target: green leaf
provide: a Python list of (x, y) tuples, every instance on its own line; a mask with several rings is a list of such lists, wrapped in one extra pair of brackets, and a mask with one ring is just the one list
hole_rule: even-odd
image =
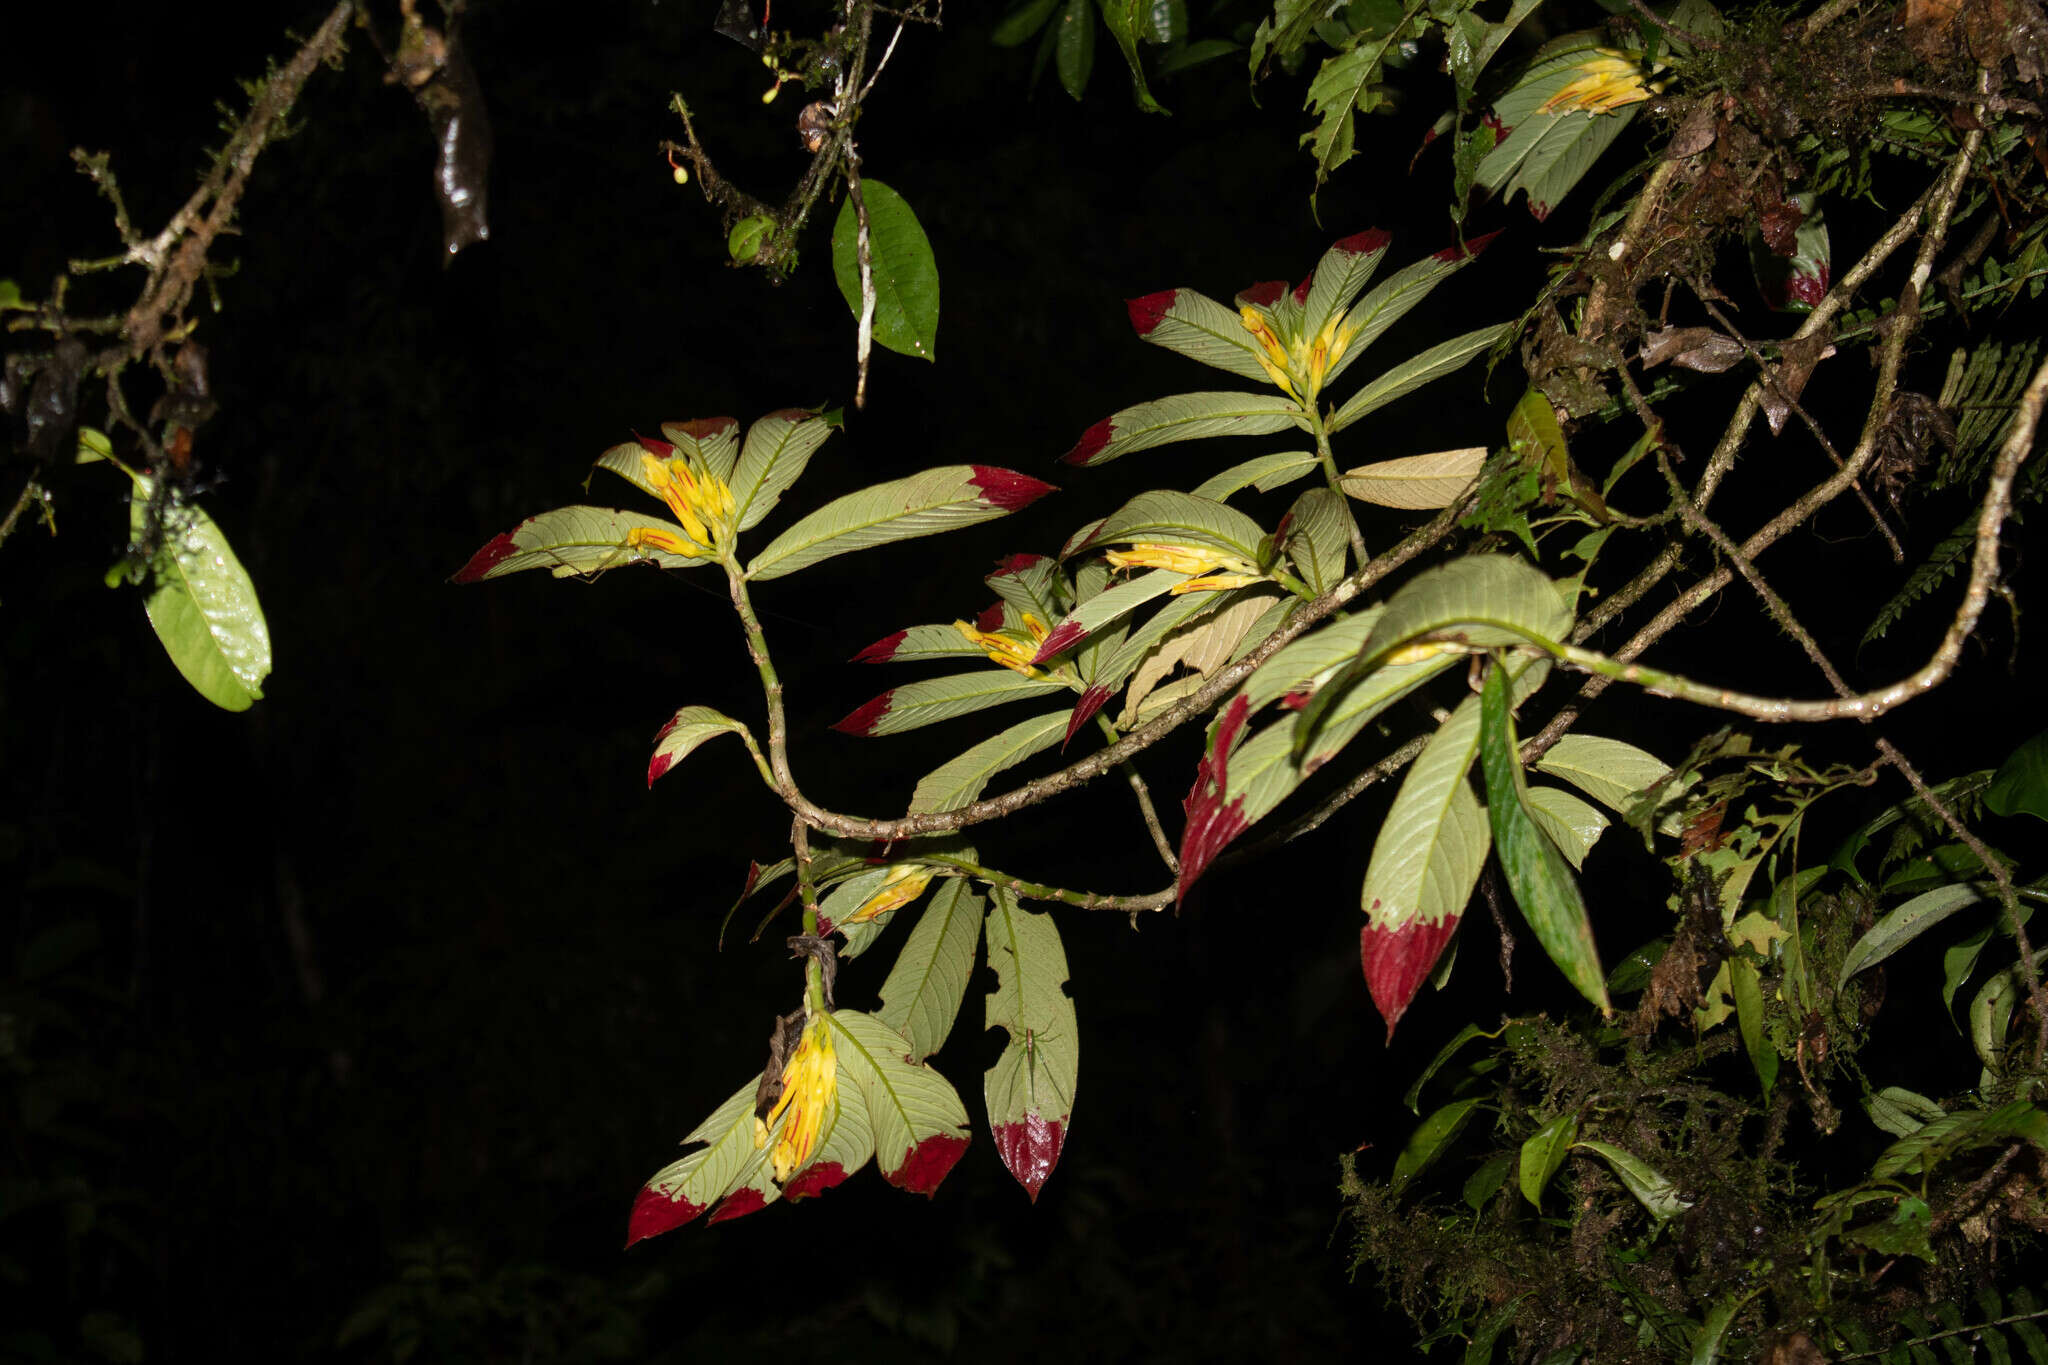
[(873, 1015), (842, 1009), (822, 1017), (833, 1031), (842, 1097), (849, 1086), (863, 1099), (873, 1133), (878, 1164), (888, 1182), (911, 1193), (932, 1194), (968, 1146), (968, 1117), (956, 1091), (937, 1071), (909, 1059), (904, 1035)]
[(1468, 1097), (1442, 1106), (1423, 1119), (1396, 1160), (1390, 1180), (1391, 1189), (1398, 1195), (1406, 1185), (1435, 1162), (1463, 1128), (1482, 1100)]
[(1566, 1112), (1546, 1124), (1521, 1145), (1518, 1163), (1518, 1187), (1531, 1205), (1540, 1209), (1542, 1193), (1565, 1159), (1577, 1138), (1578, 1120), (1576, 1112)]
[(1341, 498), (1326, 488), (1315, 488), (1301, 494), (1288, 513), (1286, 551), (1301, 578), (1316, 594), (1323, 594), (1344, 577), (1348, 562), (1348, 513)]
[(843, 421), (838, 411), (822, 413), (804, 409), (785, 409), (760, 418), (749, 429), (731, 481), (737, 530), (745, 532), (767, 516), (782, 495), (802, 473), (811, 456)]
[(1127, 301), (1127, 310), (1134, 329), (1142, 340), (1261, 384), (1271, 382), (1259, 360), (1260, 349), (1237, 312), (1190, 288), (1170, 289)]
[(995, 887), (984, 927), (988, 961), (998, 981), (986, 1002), (986, 1028), (1004, 1028), (1010, 1037), (1001, 1056), (985, 1075), (985, 1097), (991, 1131), (1003, 1161), (1033, 1201), (1058, 1162), (1070, 1124), (1078, 1073), (1078, 1027), (1074, 1003), (1065, 990), (1069, 966), (1052, 916), (1023, 910), (1007, 888)]
[(1007, 48), (1021, 45), (1040, 30), (1061, 0), (1026, 0), (1023, 4), (1013, 9), (997, 22), (991, 36), (994, 45)]
[[(899, 194), (881, 181), (865, 177), (859, 182), (869, 224), (870, 270), (876, 300), (873, 321), (873, 339), (877, 344), (907, 355), (934, 361), (940, 297), (938, 273), (930, 244), (913, 210)], [(858, 221), (850, 194), (835, 220), (832, 238), (833, 270), (842, 295), (857, 320), (863, 310), (858, 254)]]
[(1610, 822), (1597, 809), (1569, 793), (1555, 787), (1539, 786), (1525, 788), (1530, 814), (1537, 824), (1557, 847), (1575, 871), (1582, 869), (1584, 859)]
[(689, 1222), (726, 1195), (762, 1153), (754, 1147), (753, 1114), (759, 1075), (733, 1094), (683, 1139), (684, 1144), (706, 1144), (658, 1171), (644, 1186), (635, 1206), (627, 1244)]
[(1932, 1211), (1925, 1201), (1911, 1196), (1901, 1197), (1891, 1217), (1883, 1221), (1846, 1230), (1843, 1235), (1846, 1240), (1889, 1256), (1912, 1255), (1932, 1264), (1937, 1260), (1930, 1243)]
[[(1325, 392), (1333, 388), (1338, 378), (1396, 322), (1422, 303), (1435, 288), (1473, 262), (1492, 238), (1474, 238), (1463, 247), (1451, 247), (1405, 266), (1375, 287), (1347, 311), (1340, 329), (1351, 337), (1346, 349), (1327, 369), (1324, 381)], [(1417, 365), (1434, 350), (1405, 363), (1401, 370)], [(1461, 337), (1444, 345), (1455, 347), (1467, 339)]]
[(1055, 678), (1032, 678), (1010, 670), (992, 668), (919, 681), (894, 688), (869, 701), (832, 726), (840, 732), (863, 736), (879, 736), (907, 731), (997, 705), (1065, 690), (1069, 684)]
[(1484, 1211), (1504, 1183), (1515, 1162), (1515, 1158), (1504, 1152), (1487, 1159), (1467, 1180), (1462, 1191), (1462, 1198), (1475, 1213)]
[[(1423, 637), (1441, 637), (1450, 648), (1526, 644), (1532, 639), (1560, 641), (1570, 624), (1570, 610), (1558, 589), (1539, 569), (1505, 555), (1468, 556), (1420, 573), (1390, 599), (1356, 659), (1316, 692), (1303, 709), (1296, 743), (1304, 747), (1318, 736), (1327, 713), (1360, 682), (1385, 666), (1385, 660)], [(1414, 652), (1422, 657), (1448, 657), (1427, 643)]]
[(1730, 992), (1734, 1000), (1740, 1034), (1747, 1054), (1758, 1077), (1765, 1100), (1770, 1098), (1781, 1059), (1766, 1033), (1759, 977), (1755, 964), (1739, 953), (1727, 959)]
[[(261, 685), (272, 669), (271, 639), (254, 585), (217, 524), (203, 509), (174, 498), (163, 511), (160, 542), (150, 564), (151, 586), (144, 605), (152, 626), (174, 665), (199, 695), (227, 711), (244, 711), (263, 696)], [(138, 478), (131, 508), (131, 535), (139, 542), (148, 534), (153, 482), (146, 476)]]
[(2015, 1101), (1993, 1109), (1968, 1109), (1946, 1114), (1926, 1123), (1889, 1146), (1872, 1165), (1870, 1179), (1877, 1181), (1932, 1174), (1942, 1163), (1967, 1150), (2019, 1137), (2038, 1146), (2048, 1145), (2048, 1114), (2026, 1101)]
[(1438, 951), (1422, 951), (1416, 931), (1456, 923), (1468, 902), (1491, 846), (1486, 814), (1472, 794), (1466, 778), (1478, 745), (1481, 716), (1477, 698), (1469, 698), (1444, 721), (1409, 771), (1376, 837), (1361, 893), (1361, 906), (1368, 918), (1360, 947), (1369, 991), (1391, 1033), (1433, 965), (1449, 930), (1439, 928), (1430, 938)]
[(1301, 407), (1292, 399), (1276, 394), (1211, 391), (1178, 395), (1128, 407), (1093, 425), (1061, 460), (1088, 468), (1132, 452), (1176, 442), (1222, 436), (1265, 435), (1305, 425)]
[(1760, 1291), (1754, 1289), (1740, 1294), (1731, 1293), (1716, 1301), (1706, 1314), (1694, 1339), (1692, 1365), (1716, 1365), (1720, 1359), (1722, 1345), (1727, 1333), (1743, 1306)]
[(649, 786), (706, 741), (722, 733), (748, 734), (746, 725), (711, 708), (702, 706), (687, 706), (680, 709), (663, 727), (657, 736), (655, 749), (648, 770)]
[(1587, 913), (1575, 879), (1559, 853), (1529, 815), (1504, 669), (1491, 669), (1482, 697), (1481, 761), (1485, 772), (1489, 817), (1502, 871), (1514, 898), (1546, 952), (1581, 994), (1607, 1014), (1611, 1011)]
[(925, 775), (917, 785), (907, 811), (913, 815), (951, 810), (968, 805), (979, 798), (989, 780), (996, 774), (1058, 743), (1067, 730), (1068, 718), (1066, 712), (1054, 712), (1019, 723), (979, 743)]
[(1296, 638), (1270, 658), (1265, 665), (1246, 682), (1239, 694), (1248, 698), (1253, 713), (1285, 695), (1306, 692), (1322, 685), (1357, 655), (1384, 609), (1376, 604), (1349, 616), (1338, 617)]
[(1635, 746), (1599, 736), (1574, 733), (1565, 735), (1535, 763), (1538, 771), (1564, 779), (1601, 803), (1624, 815), (1649, 787), (1664, 779), (1671, 771), (1669, 765)]
[(1875, 1125), (1896, 1137), (1908, 1137), (1931, 1122), (1946, 1117), (1946, 1112), (1939, 1103), (1917, 1093), (1898, 1087), (1887, 1087), (1874, 1095), (1868, 1096), (1865, 1101), (1866, 1110)]
[(1033, 663), (1041, 663), (1062, 654), (1128, 615), (1132, 611), (1171, 592), (1172, 588), (1188, 579), (1189, 575), (1163, 569), (1149, 571), (1086, 599), (1055, 624), (1041, 644)]
[(1958, 883), (1936, 888), (1910, 899), (1889, 912), (1854, 944), (1844, 958), (1838, 978), (1838, 987), (1852, 976), (1884, 960), (1926, 931), (1961, 910), (1984, 900), (1983, 894), (1969, 883)]
[(1451, 506), (1472, 485), (1488, 455), (1486, 447), (1472, 447), (1380, 461), (1343, 472), (1340, 482), (1345, 494), (1371, 504), (1411, 510)]
[(1692, 1201), (1680, 1198), (1676, 1186), (1641, 1159), (1623, 1149), (1605, 1142), (1587, 1139), (1578, 1141), (1576, 1147), (1592, 1151), (1604, 1158), (1628, 1190), (1657, 1221), (1662, 1222), (1692, 1206)]
[(1302, 335), (1317, 337), (1330, 320), (1349, 307), (1369, 282), (1385, 254), (1390, 238), (1386, 232), (1370, 230), (1343, 238), (1328, 249), (1311, 274), (1309, 290), (1304, 301)]
[(576, 504), (533, 516), (485, 545), (453, 577), (454, 583), (473, 583), (531, 569), (544, 568), (557, 578), (595, 574), (626, 564), (649, 563), (665, 569), (687, 569), (717, 562), (709, 557), (683, 557), (647, 544), (628, 547), (628, 537), (634, 530), (656, 530), (684, 538), (682, 528), (664, 517)]
[(2043, 731), (2022, 744), (2001, 764), (1985, 794), (1985, 804), (1995, 815), (2008, 816), (2024, 812), (2048, 821), (2048, 731)]
[(1011, 471), (983, 464), (937, 467), (912, 476), (872, 486), (833, 500), (789, 527), (756, 556), (747, 569), (747, 577), (757, 580), (779, 577), (840, 554), (978, 524), (1021, 509), (1053, 489), (1050, 485)]
[(1137, 47), (1140, 36), (1153, 41), (1152, 0), (1099, 0), (1105, 23), (1124, 56), (1131, 73), (1134, 102), (1142, 112), (1164, 114), (1168, 112), (1149, 93)]
[[(1101, 693), (1105, 702), (1162, 642), (1203, 615), (1219, 608), (1236, 595), (1230, 592), (1203, 592), (1170, 599), (1140, 626), (1118, 642), (1088, 676), (1089, 691)], [(1115, 631), (1100, 637), (1105, 643), (1115, 638)], [(1091, 646), (1083, 644), (1081, 653), (1086, 654)]]
[(1317, 467), (1318, 461), (1314, 452), (1299, 451), (1262, 456), (1235, 466), (1205, 481), (1192, 490), (1192, 495), (1221, 502), (1247, 486), (1255, 486), (1262, 492), (1270, 491), (1297, 480)]
[(1403, 1103), (1413, 1112), (1419, 1114), (1419, 1097), (1424, 1086), (1452, 1057), (1468, 1043), (1478, 1038), (1498, 1038), (1499, 1030), (1487, 1034), (1475, 1024), (1466, 1024), (1453, 1039), (1442, 1047), (1420, 1074), (1403, 1098)]
[(1092, 71), (1094, 44), (1094, 17), (1088, 0), (1068, 0), (1053, 30), (1056, 36), (1056, 65), (1061, 85), (1074, 100), (1080, 100)]
[(1456, 371), (1493, 346), (1514, 324), (1501, 324), (1467, 333), (1434, 346), (1387, 370), (1355, 393), (1329, 420), (1327, 429), (1332, 435), (1380, 408), (1421, 387)]
[(1530, 1297), (1532, 1291), (1524, 1291), (1507, 1302), (1490, 1310), (1474, 1329), (1462, 1357), (1462, 1365), (1491, 1365), (1499, 1338), (1513, 1322), (1523, 1301)]
[(1212, 548), (1258, 563), (1266, 533), (1253, 519), (1229, 505), (1171, 490), (1155, 490), (1137, 495), (1104, 520), (1080, 549), (1084, 551), (1115, 543), (1161, 543)]
[(854, 661), (866, 663), (921, 662), (935, 659), (964, 658), (984, 659), (988, 656), (982, 647), (966, 638), (953, 623), (909, 626), (867, 647), (854, 656)]
[(972, 973), (983, 913), (983, 900), (964, 879), (950, 878), (938, 889), (912, 930), (880, 990), (881, 1002), (874, 1015), (909, 1039), (911, 1059), (920, 1061), (942, 1047), (956, 1020)]
[(874, 1136), (867, 1111), (856, 1092), (835, 1087), (835, 1095), (810, 1162), (792, 1173), (780, 1192), (792, 1202), (824, 1193), (864, 1167), (874, 1157)]
[(1631, 104), (1611, 113), (1595, 114), (1572, 110), (1543, 114), (1541, 106), (1580, 76), (1578, 65), (1597, 54), (1598, 35), (1570, 34), (1547, 45), (1509, 91), (1495, 103), (1495, 117), (1511, 131), (1478, 168), (1477, 183), (1508, 200), (1519, 190), (1528, 192), (1533, 217), (1544, 219), (1633, 118), (1640, 105)]

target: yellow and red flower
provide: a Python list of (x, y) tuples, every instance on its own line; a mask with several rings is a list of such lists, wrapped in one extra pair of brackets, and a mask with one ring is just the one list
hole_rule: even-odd
[(1048, 627), (1032, 613), (1026, 612), (1022, 614), (1023, 638), (1014, 630), (983, 630), (965, 620), (957, 620), (953, 623), (956, 630), (971, 643), (981, 648), (993, 662), (1030, 678), (1046, 677), (1046, 670), (1033, 665), (1032, 660), (1048, 634)]
[(1159, 568), (1191, 576), (1170, 590), (1171, 595), (1236, 588), (1263, 581), (1266, 576), (1255, 564), (1238, 556), (1206, 547), (1174, 544), (1138, 543), (1123, 549), (1110, 549), (1106, 555), (1107, 562), (1115, 569)]
[(1649, 99), (1654, 89), (1647, 81), (1644, 70), (1636, 60), (1616, 49), (1597, 48), (1574, 68), (1578, 77), (1550, 96), (1538, 109), (1539, 114), (1554, 114), (1573, 111), (1602, 114)]
[(885, 877), (882, 886), (842, 922), (841, 926), (866, 922), (898, 909), (912, 901), (926, 889), (933, 875), (931, 869), (915, 864), (900, 864), (890, 869)]
[[(823, 1014), (813, 1014), (806, 1022), (798, 1044), (783, 1066), (781, 1094), (766, 1116), (755, 1119), (755, 1148), (767, 1148), (773, 1135), (774, 1143), (769, 1159), (775, 1181), (780, 1184), (810, 1161), (836, 1097), (836, 1052)], [(786, 1114), (786, 1119), (777, 1135), (776, 1122)]]
[(700, 558), (714, 554), (734, 536), (735, 501), (728, 485), (704, 469), (693, 468), (690, 459), (678, 453), (666, 458), (646, 450), (641, 453), (642, 473), (649, 486), (662, 498), (681, 525), (682, 536), (667, 528), (635, 528), (628, 533), (628, 547), (650, 546), (684, 558)]
[(1258, 305), (1248, 303), (1239, 307), (1240, 322), (1259, 344), (1260, 354), (1256, 357), (1270, 379), (1288, 395), (1302, 402), (1313, 402), (1318, 395), (1329, 369), (1341, 359), (1358, 333), (1361, 323), (1346, 325), (1343, 313), (1333, 314), (1314, 337), (1303, 335), (1283, 336), (1276, 328), (1276, 316)]

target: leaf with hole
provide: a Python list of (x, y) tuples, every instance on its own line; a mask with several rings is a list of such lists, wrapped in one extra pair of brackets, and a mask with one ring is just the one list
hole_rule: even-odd
[(1004, 1028), (1010, 1040), (985, 1078), (986, 1107), (992, 1133), (1003, 1162), (1034, 1201), (1058, 1162), (1070, 1126), (1078, 1073), (1078, 1026), (1074, 1004), (1065, 988), (1069, 969), (1060, 936), (1051, 915), (1023, 910), (1012, 892), (1000, 886), (992, 889), (984, 934), (989, 964), (998, 982), (986, 1001), (986, 1028)]

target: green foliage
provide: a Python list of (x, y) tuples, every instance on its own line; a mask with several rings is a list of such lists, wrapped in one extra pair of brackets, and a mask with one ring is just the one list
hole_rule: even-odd
[[(873, 336), (878, 345), (933, 362), (939, 317), (939, 275), (929, 241), (909, 204), (891, 187), (873, 178), (862, 178), (861, 191), (869, 225), (869, 270), (874, 295)], [(839, 290), (857, 319), (864, 308), (856, 212), (850, 195), (841, 208), (832, 233), (832, 261)]]

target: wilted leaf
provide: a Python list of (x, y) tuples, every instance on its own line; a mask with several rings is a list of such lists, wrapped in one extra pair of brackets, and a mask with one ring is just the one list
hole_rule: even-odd
[(1488, 455), (1486, 446), (1456, 449), (1382, 461), (1345, 471), (1340, 484), (1348, 495), (1370, 503), (1404, 509), (1440, 508), (1451, 505), (1473, 483)]
[(1743, 347), (1735, 339), (1706, 326), (1663, 328), (1647, 332), (1642, 340), (1640, 359), (1645, 369), (1666, 363), (1705, 373), (1721, 373), (1743, 358)]

